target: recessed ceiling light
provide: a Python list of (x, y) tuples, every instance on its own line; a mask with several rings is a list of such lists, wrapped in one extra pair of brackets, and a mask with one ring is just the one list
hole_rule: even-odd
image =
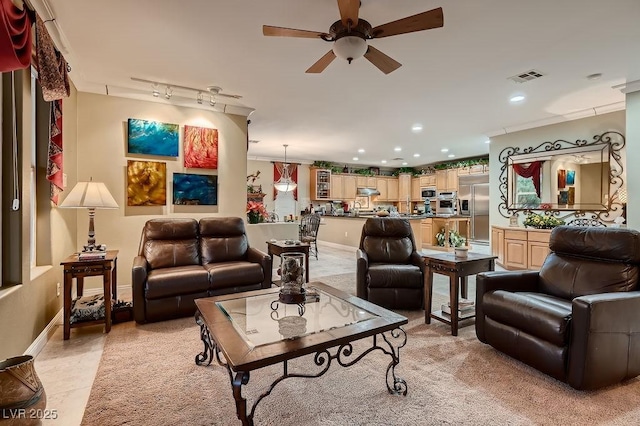
[(449, 151), (448, 148), (442, 148), (441, 151), (443, 153), (445, 153)]
[(525, 97), (524, 95), (514, 95), (508, 100), (512, 103), (517, 103), (523, 101), (524, 101)]
[(409, 164), (407, 162), (403, 162), (402, 165), (405, 166)]
[(488, 139), (484, 142), (487, 144), (490, 144), (491, 141)]
[(602, 77), (602, 73), (593, 73), (595, 74), (591, 74), (586, 77), (589, 80), (596, 80), (601, 78)]
[(353, 161), (357, 161), (360, 159), (357, 157), (353, 157)]
[(422, 124), (417, 123), (413, 125), (411, 129), (413, 131), (411, 132), (417, 133), (421, 132), (423, 129), (423, 128)]
[(386, 164), (387, 162), (387, 160), (381, 160), (382, 165), (383, 164)]
[(448, 158), (453, 158), (456, 156), (454, 154), (450, 154), (449, 153)]
[(362, 149), (358, 149), (358, 153), (364, 153), (365, 151), (365, 150), (361, 148)]
[(400, 147), (395, 147), (394, 150), (395, 152), (399, 152), (403, 149)]
[(415, 158), (420, 157), (420, 154), (419, 153), (415, 153), (414, 155), (413, 153), (413, 157), (417, 157)]

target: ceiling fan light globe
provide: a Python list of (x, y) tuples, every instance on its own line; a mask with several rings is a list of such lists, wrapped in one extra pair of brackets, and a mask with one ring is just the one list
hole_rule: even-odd
[(350, 63), (353, 60), (361, 57), (367, 52), (367, 44), (365, 40), (356, 36), (344, 36), (335, 41), (332, 49), (334, 53), (338, 58), (346, 60)]

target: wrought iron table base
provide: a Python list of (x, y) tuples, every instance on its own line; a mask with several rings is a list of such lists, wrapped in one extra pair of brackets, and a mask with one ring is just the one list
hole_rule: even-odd
[[(228, 372), (236, 405), (237, 417), (241, 420), (243, 425), (253, 425), (253, 419), (257, 405), (272, 392), (276, 385), (287, 378), (316, 378), (326, 374), (333, 360), (343, 367), (348, 367), (353, 365), (371, 352), (379, 350), (388, 355), (392, 358), (386, 370), (386, 384), (390, 394), (406, 396), (408, 388), (405, 380), (396, 376), (395, 368), (399, 363), (399, 350), (406, 345), (407, 339), (406, 332), (400, 327), (394, 329), (387, 333), (372, 335), (373, 345), (358, 356), (350, 359), (353, 355), (353, 347), (351, 343), (339, 345), (333, 355), (328, 348), (318, 352), (314, 356), (315, 365), (322, 368), (317, 374), (305, 374), (289, 373), (287, 360), (283, 361), (283, 374), (272, 382), (270, 387), (258, 397), (247, 415), (247, 401), (242, 395), (242, 385), (248, 384), (250, 377), (250, 371), (242, 371), (234, 372), (226, 361), (223, 362), (220, 356), (220, 349), (212, 338), (206, 325), (198, 310), (195, 315), (196, 322), (200, 327), (200, 335), (205, 349), (195, 357), (195, 364), (209, 366), (213, 360), (214, 354), (218, 364), (225, 367)], [(389, 348), (379, 345), (379, 335)]]

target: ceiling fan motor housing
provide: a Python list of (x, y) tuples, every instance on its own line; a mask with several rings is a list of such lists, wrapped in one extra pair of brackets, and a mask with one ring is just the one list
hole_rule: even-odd
[(340, 21), (336, 21), (330, 28), (331, 39), (334, 40), (334, 44), (333, 51), (337, 57), (347, 60), (350, 64), (355, 59), (363, 56), (367, 50), (367, 45), (366, 40), (372, 38), (371, 34), (372, 28), (370, 24), (365, 20), (359, 18), (357, 26), (346, 26)]

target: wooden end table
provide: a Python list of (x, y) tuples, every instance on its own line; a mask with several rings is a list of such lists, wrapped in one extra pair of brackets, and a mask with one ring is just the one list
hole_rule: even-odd
[(309, 283), (309, 257), (310, 243), (286, 244), (284, 240), (279, 241), (267, 241), (268, 254), (273, 257), (274, 255), (279, 257), (284, 253), (299, 252), (304, 253), (305, 257), (305, 274), (306, 282)]
[[(70, 328), (105, 323), (105, 333), (109, 332), (111, 328), (111, 320), (112, 298), (117, 301), (117, 250), (108, 250), (104, 259), (94, 260), (78, 260), (78, 252), (71, 255), (60, 263), (63, 267), (64, 281), (64, 307), (63, 311), (64, 331), (64, 340), (68, 340), (70, 336)], [(83, 293), (84, 278), (92, 276), (103, 276), (103, 288), (105, 304), (105, 318), (100, 320), (79, 322), (72, 324), (70, 323), (72, 298), (72, 283), (74, 278), (76, 279), (77, 289), (77, 296), (81, 297)]]
[[(460, 320), (458, 316), (458, 304), (460, 293), (463, 298), (467, 298), (468, 286), (467, 277), (482, 272), (495, 270), (495, 260), (498, 256), (487, 255), (469, 252), (467, 258), (461, 258), (455, 257), (454, 253), (447, 253), (428, 255), (423, 255), (427, 268), (427, 281), (425, 285), (425, 323), (430, 324), (431, 318), (433, 318), (451, 325), (451, 333), (454, 337), (458, 335), (458, 324)], [(431, 313), (433, 278), (434, 273), (450, 276), (450, 315), (445, 314), (440, 310)], [(471, 314), (461, 319), (468, 319), (475, 318), (475, 311)]]

